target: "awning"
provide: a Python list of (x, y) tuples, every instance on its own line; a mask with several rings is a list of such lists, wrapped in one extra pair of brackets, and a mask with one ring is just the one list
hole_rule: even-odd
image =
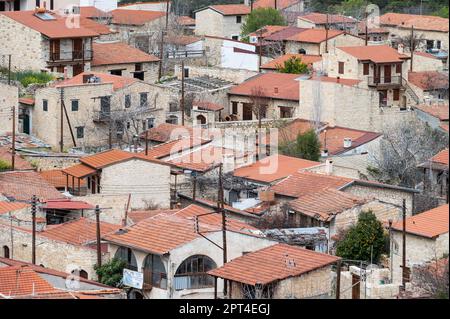
[(78, 164), (71, 167), (67, 168), (62, 171), (64, 174), (72, 176), (78, 178), (84, 178), (88, 176), (96, 174), (97, 170), (86, 165), (82, 164)]
[(60, 200), (55, 200), (53, 201), (48, 201), (40, 208), (45, 209), (66, 210), (79, 210), (90, 209), (94, 209), (94, 206), (82, 201)]

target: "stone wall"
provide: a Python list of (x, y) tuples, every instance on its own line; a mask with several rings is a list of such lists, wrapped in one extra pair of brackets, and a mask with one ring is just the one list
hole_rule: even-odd
[(4, 84), (0, 83), (0, 135), (5, 135), (7, 132), (12, 133), (12, 108), (15, 107), (16, 117), (16, 132), (18, 132), (19, 125), (18, 114), (19, 114), (18, 107), (18, 99), (19, 95), (17, 87)]
[[(231, 82), (235, 84), (239, 84), (257, 75), (258, 73), (253, 71), (238, 69), (240, 70), (234, 69), (223, 68), (217, 67), (204, 67), (192, 66), (190, 65), (185, 67), (189, 69), (189, 76), (195, 78), (195, 77), (206, 76), (220, 79)], [(176, 68), (176, 75), (180, 75), (180, 68)]]
[[(91, 66), (90, 71), (95, 72), (106, 73), (110, 73), (111, 70), (122, 70), (122, 76), (129, 78), (134, 78), (135, 62), (130, 64), (121, 64), (107, 65)], [(144, 77), (144, 81), (148, 83), (153, 84), (158, 81), (159, 62), (150, 62), (146, 63), (142, 63), (142, 71), (146, 71)]]
[(195, 35), (199, 36), (206, 35), (223, 37), (224, 35), (223, 24), (222, 20), (223, 16), (216, 11), (209, 9), (195, 13), (196, 24), (195, 31)]
[(79, 155), (63, 154), (56, 155), (52, 154), (44, 155), (36, 155), (25, 153), (21, 153), (23, 158), (24, 158), (31, 163), (36, 167), (37, 171), (42, 171), (58, 169), (64, 169), (72, 166), (79, 163), (79, 159), (83, 156)]

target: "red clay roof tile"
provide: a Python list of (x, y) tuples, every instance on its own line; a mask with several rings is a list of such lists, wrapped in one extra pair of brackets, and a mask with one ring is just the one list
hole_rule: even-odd
[(154, 56), (121, 42), (114, 42), (112, 43), (93, 43), (93, 48), (94, 56), (91, 65), (94, 66), (120, 64), (138, 63), (153, 62), (158, 62), (160, 59)]

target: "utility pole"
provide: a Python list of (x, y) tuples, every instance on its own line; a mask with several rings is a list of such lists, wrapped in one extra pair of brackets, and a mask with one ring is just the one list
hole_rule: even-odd
[(158, 80), (160, 81), (162, 77), (163, 69), (164, 51), (164, 36), (165, 34), (163, 29), (161, 32), (160, 53), (160, 57), (159, 55), (160, 60), (159, 63), (159, 67)]
[(37, 199), (36, 195), (33, 195), (32, 198), (32, 206), (31, 210), (32, 216), (32, 264), (36, 264), (36, 213)]
[(16, 136), (15, 131), (16, 133), (16, 106), (13, 106), (12, 109), (12, 150), (12, 156), (11, 160), (12, 168), (13, 172), (15, 169), (15, 161), (16, 147), (15, 149)]
[(368, 46), (368, 12), (365, 12), (365, 46)]
[(390, 281), (392, 284), (393, 278), (393, 260), (392, 243), (392, 226), (393, 220), (391, 219), (388, 220), (389, 226), (389, 239), (390, 243), (389, 247), (390, 257)]
[(165, 28), (167, 32), (168, 29), (169, 20), (170, 4), (170, 0), (167, 0), (166, 3), (166, 24)]
[(406, 285), (406, 201), (407, 200), (403, 199), (403, 215), (402, 220), (403, 218), (402, 237), (402, 287), (403, 291), (405, 291)]
[(185, 124), (185, 64), (183, 59), (181, 68), (182, 73), (181, 88), (181, 103), (180, 103), (182, 115), (182, 126), (186, 125)]
[(196, 193), (197, 179), (197, 175), (195, 174), (193, 178), (193, 201), (197, 200), (196, 199)]
[(340, 293), (341, 275), (341, 269), (342, 261), (340, 258), (337, 262), (337, 266), (336, 271), (337, 275), (336, 282), (336, 299), (340, 299)]
[[(220, 163), (219, 172), (219, 177), (218, 198), (218, 212), (221, 213), (222, 217), (222, 233), (223, 247), (222, 245), (223, 251), (223, 264), (224, 266), (227, 262), (227, 249), (226, 228), (226, 216), (224, 208), (224, 200), (223, 179), (223, 163)], [(227, 287), (226, 282), (224, 282), (224, 287), (223, 292), (225, 297), (227, 293)]]
[(8, 85), (11, 85), (11, 54), (9, 54), (8, 57)]
[(411, 28), (411, 33), (410, 50), (411, 58), (410, 67), (410, 71), (413, 72), (413, 67), (414, 51), (415, 47), (414, 34), (414, 25), (412, 25)]
[(149, 148), (148, 141), (148, 130), (146, 130), (145, 135), (145, 155), (148, 156), (148, 146)]
[(63, 122), (64, 112), (63, 100), (64, 98), (64, 92), (61, 88), (60, 97), (60, 102), (61, 106), (60, 107), (60, 152), (63, 153), (64, 144), (63, 139), (63, 128), (64, 120)]
[(327, 12), (326, 17), (326, 29), (325, 27), (326, 34), (326, 38), (325, 42), (326, 40), (325, 47), (325, 52), (328, 53), (328, 45), (329, 29), (329, 15)]
[[(109, 130), (108, 139), (109, 149), (112, 149), (112, 121), (110, 117), (109, 122)], [(130, 146), (130, 150), (131, 152), (131, 148)]]
[(258, 68), (259, 72), (261, 72), (262, 60), (262, 41), (263, 29), (260, 29), (259, 32), (259, 57)]
[[(75, 147), (77, 146), (76, 141), (71, 124), (68, 114), (63, 97), (61, 100), (62, 107), (64, 111), (65, 116), (68, 124), (71, 135), (72, 141)], [(63, 88), (61, 88), (61, 92), (62, 98), (64, 95), (63, 90), (65, 89)]]
[[(96, 239), (97, 259), (97, 266), (100, 267), (101, 267), (102, 263), (101, 254), (101, 242), (100, 223), (100, 210), (99, 205), (96, 205), (95, 211), (96, 217)], [(100, 276), (99, 278), (99, 282), (101, 280)]]
[(277, 0), (274, 0), (274, 9), (277, 10), (278, 8), (278, 4)]

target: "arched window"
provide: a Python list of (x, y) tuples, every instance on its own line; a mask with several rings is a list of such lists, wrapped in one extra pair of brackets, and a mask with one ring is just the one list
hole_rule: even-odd
[(88, 274), (85, 270), (81, 269), (76, 269), (71, 272), (74, 276), (75, 276), (86, 279), (88, 279)]
[(149, 254), (145, 259), (143, 268), (144, 278), (144, 284), (164, 289), (167, 289), (167, 275), (165, 267), (161, 257), (157, 255)]
[(3, 245), (3, 257), (6, 258), (10, 258), (10, 252), (9, 247), (5, 245), (4, 247)]
[(205, 125), (207, 120), (206, 121), (206, 117), (202, 115), (198, 115), (197, 118), (197, 124)]
[(214, 283), (213, 277), (207, 274), (207, 272), (217, 267), (214, 261), (210, 258), (206, 256), (200, 255), (196, 255), (188, 258), (179, 266), (176, 272), (174, 280), (175, 290), (189, 289), (193, 289), (213, 287)]
[(126, 264), (125, 268), (135, 271), (137, 271), (138, 270), (137, 263), (136, 259), (131, 249), (130, 248), (120, 247), (116, 252), (114, 257), (118, 259), (126, 262)]
[(306, 50), (304, 49), (299, 49), (299, 54), (306, 54)]

